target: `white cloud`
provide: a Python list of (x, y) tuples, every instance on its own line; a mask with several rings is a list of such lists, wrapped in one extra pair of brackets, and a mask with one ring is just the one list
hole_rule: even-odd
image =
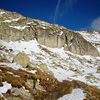
[(72, 10), (75, 4), (75, 2), (76, 4), (78, 0), (58, 0), (54, 14), (54, 23), (56, 23), (57, 19), (65, 14), (70, 12), (70, 10)]
[(92, 22), (91, 27), (95, 30), (96, 30), (100, 31), (100, 17), (97, 18)]

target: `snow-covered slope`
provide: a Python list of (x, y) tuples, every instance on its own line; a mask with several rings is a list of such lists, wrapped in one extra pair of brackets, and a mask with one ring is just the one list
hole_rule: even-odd
[(64, 96), (58, 99), (59, 100), (83, 100), (85, 97), (85, 93), (84, 95), (83, 90), (79, 89), (74, 89), (71, 94), (64, 95)]
[[(23, 68), (23, 66), (18, 62), (14, 61), (14, 58), (21, 52), (25, 53), (29, 58), (30, 59), (30, 63), (26, 63), (33, 68), (30, 69), (34, 69), (34, 67), (38, 69), (42, 70), (42, 72), (52, 73), (53, 77), (57, 79), (59, 82), (63, 82), (65, 80), (70, 80), (68, 81), (74, 80), (78, 80), (88, 85), (90, 85), (94, 86), (98, 88), (100, 88), (100, 57), (86, 56), (87, 55), (83, 56), (74, 54), (68, 51), (66, 51), (62, 48), (51, 48), (41, 45), (35, 40), (26, 41), (6, 42), (1, 40), (0, 43), (1, 48), (4, 48), (0, 50), (0, 54), (5, 57), (8, 61), (9, 62), (0, 62), (0, 65), (7, 66), (12, 68), (15, 70), (20, 70), (18, 69), (24, 70), (27, 72), (34, 74), (38, 71), (36, 70), (31, 70), (27, 69), (27, 66)], [(77, 90), (73, 90), (72, 93), (58, 99), (59, 100), (67, 100), (64, 98), (68, 98), (68, 100), (74, 100), (74, 94), (77, 94)], [(83, 97), (80, 96), (81, 99), (78, 100), (83, 100), (82, 98), (84, 97), (83, 94), (79, 94), (83, 96)], [(23, 59), (19, 59), (22, 60), (23, 62)], [(41, 66), (42, 64), (42, 68)], [(48, 81), (48, 78), (47, 79)], [(1, 92), (2, 94), (2, 91)]]
[(92, 31), (91, 32), (85, 31), (78, 31), (84, 38), (85, 39), (91, 43), (91, 45), (92, 43), (94, 47), (95, 46), (98, 50), (100, 53), (100, 32)]
[[(27, 42), (25, 41), (9, 42), (5, 42), (1, 40), (0, 43), (2, 47), (4, 46), (7, 50), (11, 50), (13, 51), (12, 53), (15, 57), (18, 53), (23, 52), (29, 57), (31, 62), (34, 62), (35, 65), (45, 64), (48, 68), (54, 75), (54, 77), (58, 79), (60, 82), (64, 80), (79, 80), (88, 84), (93, 85), (99, 87), (100, 87), (100, 71), (99, 73), (100, 67), (100, 57), (86, 56), (82, 56), (74, 54), (68, 51), (64, 51), (64, 49), (62, 48), (49, 48), (45, 46), (41, 45), (38, 44), (36, 40), (32, 40)], [(5, 55), (11, 63), (13, 59), (13, 58), (9, 56), (9, 53), (5, 51), (0, 51), (3, 54), (7, 54)]]

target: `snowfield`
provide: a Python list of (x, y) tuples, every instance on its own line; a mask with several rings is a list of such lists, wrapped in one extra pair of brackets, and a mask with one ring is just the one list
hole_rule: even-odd
[(31, 54), (31, 52), (37, 52), (35, 53), (40, 52), (40, 50), (38, 46), (38, 44), (36, 40), (32, 40), (27, 42), (25, 41), (21, 41), (11, 42), (13, 41), (9, 42), (5, 42), (1, 40), (0, 39), (0, 44), (4, 46), (8, 49), (12, 49), (17, 52), (25, 52), (27, 54)]
[[(37, 65), (36, 67), (41, 64), (45, 64), (49, 70), (50, 71), (51, 71), (56, 79), (61, 82), (64, 80), (78, 80), (84, 82), (84, 83), (92, 85), (97, 87), (100, 88), (100, 74), (98, 70), (100, 69), (100, 57), (86, 56), (87, 55), (83, 56), (74, 54), (68, 51), (64, 51), (64, 49), (62, 48), (51, 48), (38, 44), (39, 43), (35, 40), (33, 40), (27, 41), (27, 42), (23, 40), (21, 41), (12, 42), (7, 42), (0, 40), (0, 45), (5, 47), (7, 50), (11, 49), (15, 52), (12, 53), (15, 55), (19, 53), (19, 52), (23, 52), (27, 54), (27, 55), (30, 59), (30, 61)], [(12, 68), (16, 70), (21, 69), (23, 67), (16, 63), (10, 63), (12, 64), (7, 63), (4, 65), (7, 65)], [(10, 56), (5, 52), (2, 53), (6, 55), (9, 59), (11, 62)], [(30, 72), (34, 73), (36, 72), (32, 71)], [(42, 49), (45, 48), (46, 50)]]
[(100, 33), (95, 31), (92, 33), (84, 31), (76, 31), (79, 33), (83, 36), (83, 38), (90, 42), (90, 44), (91, 42), (93, 46), (96, 47), (99, 52), (100, 52)]
[(4, 83), (3, 81), (3, 85), (4, 86), (0, 87), (0, 96), (2, 96), (2, 93), (6, 93), (8, 90), (12, 88), (11, 84), (10, 84), (5, 81)]

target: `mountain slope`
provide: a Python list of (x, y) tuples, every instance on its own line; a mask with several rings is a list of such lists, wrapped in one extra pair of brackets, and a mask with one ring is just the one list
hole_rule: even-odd
[(45, 45), (49, 47), (57, 48), (58, 47), (64, 47), (66, 51), (67, 50), (68, 50), (76, 54), (85, 55), (87, 55), (100, 56), (100, 54), (96, 48), (88, 41), (81, 36), (80, 34), (73, 31), (67, 29), (63, 27), (61, 27), (57, 25), (50, 24), (42, 21), (28, 18), (22, 16), (16, 13), (12, 12), (8, 12), (3, 10), (3, 12), (1, 9), (0, 22), (0, 39), (3, 40), (10, 41), (25, 40), (31, 40), (35, 38), (40, 44)]
[[(85, 32), (85, 34), (86, 35), (80, 34), (84, 32), (76, 32), (72, 31), (60, 26), (47, 23), (39, 20), (27, 18), (19, 14), (13, 12), (9, 12), (4, 10), (0, 10), (0, 100), (56, 100), (76, 100), (84, 100), (82, 99), (89, 100), (99, 100), (100, 96), (100, 57), (98, 48), (100, 42), (96, 39), (98, 42), (98, 46), (96, 46), (96, 41), (92, 43), (93, 39), (88, 37), (89, 41), (85, 36), (87, 36), (87, 32)], [(100, 36), (99, 32), (97, 36)], [(77, 94), (80, 92), (80, 95)], [(92, 35), (91, 33), (90, 36)]]

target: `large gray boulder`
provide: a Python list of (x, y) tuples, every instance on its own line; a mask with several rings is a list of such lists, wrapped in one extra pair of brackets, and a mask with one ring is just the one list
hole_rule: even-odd
[(29, 58), (25, 53), (21, 52), (19, 53), (15, 56), (13, 61), (24, 67), (25, 67), (30, 63), (30, 59)]

